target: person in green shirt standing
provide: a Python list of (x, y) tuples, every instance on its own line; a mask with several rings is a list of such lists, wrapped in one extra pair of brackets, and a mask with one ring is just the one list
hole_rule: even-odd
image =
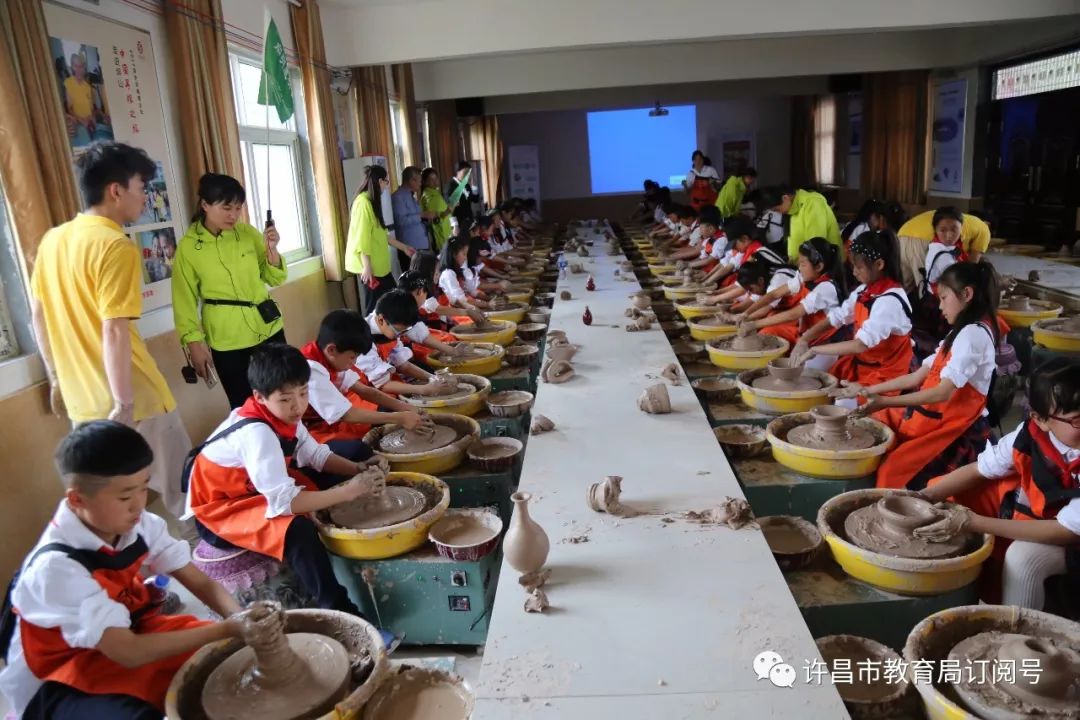
[(440, 190), (441, 183), (438, 173), (434, 168), (429, 167), (423, 170), (421, 177), (422, 194), (420, 200), (421, 210), (425, 213), (430, 213), (429, 225), (433, 236), (436, 253), (440, 252), (454, 233), (449, 219), (452, 209), (448, 205)]
[(345, 254), (345, 266), (348, 271), (357, 275), (361, 302), (365, 313), (370, 313), (381, 296), (396, 287), (392, 272), (390, 247), (386, 221), (383, 216), (382, 194), (389, 186), (387, 171), (379, 165), (370, 165), (365, 170), (365, 179), (352, 205)]
[(241, 184), (231, 176), (207, 172), (198, 182), (199, 209), (179, 244), (173, 261), (172, 298), (176, 330), (197, 374), (205, 379), (215, 370), (232, 408), (239, 408), (252, 393), (247, 377), (247, 366), (254, 350), (265, 343), (286, 343), (280, 310), (271, 298), (267, 286), (280, 286), (287, 278), (286, 266), (277, 248), (280, 236), (272, 224), (263, 232), (242, 221), (246, 194)]
[(723, 219), (727, 219), (733, 217), (740, 212), (745, 194), (748, 189), (755, 181), (757, 177), (757, 171), (751, 166), (737, 172), (728, 178), (722, 187), (716, 200), (715, 205), (719, 210)]
[(786, 184), (770, 187), (762, 188), (756, 202), (758, 211), (771, 210), (789, 216), (789, 232), (787, 240), (787, 253), (792, 262), (797, 262), (800, 246), (814, 237), (822, 237), (842, 250), (842, 246), (839, 227), (835, 216), (825, 197), (818, 192), (801, 189), (794, 189)]

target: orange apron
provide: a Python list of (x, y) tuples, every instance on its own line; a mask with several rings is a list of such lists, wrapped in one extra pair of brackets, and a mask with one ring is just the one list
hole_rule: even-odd
[[(909, 333), (902, 335), (891, 335), (877, 345), (857, 355), (847, 355), (838, 359), (829, 372), (840, 380), (846, 380), (859, 383), (865, 387), (885, 382), (909, 373), (913, 356)], [(901, 303), (905, 312), (911, 315), (908, 307), (896, 293), (885, 292), (864, 302), (861, 297), (856, 301), (854, 309), (854, 334), (856, 334), (869, 317), (872, 305), (884, 298), (888, 301)]]
[(713, 187), (709, 179), (696, 176), (689, 190), (690, 205), (697, 211), (700, 211), (703, 207), (715, 204), (718, 193)]
[[(371, 424), (342, 422), (327, 423), (310, 404), (301, 421), (314, 439), (324, 444), (332, 440), (362, 440), (371, 428)], [(301, 353), (309, 360), (323, 365), (329, 373), (331, 382), (336, 388), (338, 381), (338, 371), (330, 367), (322, 351), (314, 341), (301, 348)], [(363, 399), (351, 390), (342, 392), (353, 407), (372, 410), (379, 410), (377, 405)], [(353, 371), (357, 373), (364, 384), (370, 385), (366, 377), (359, 369), (354, 367)]]
[[(291, 514), (267, 518), (268, 501), (252, 484), (245, 467), (223, 467), (207, 459), (204, 452), (196, 457), (192, 471), (189, 494), (192, 510), (198, 521), (216, 536), (236, 546), (273, 557), (280, 562), (284, 557), (285, 535), (295, 516)], [(295, 441), (283, 437), (275, 430), (282, 447), (282, 460), (289, 476), (305, 490), (319, 490), (299, 469), (291, 466), (292, 455), (295, 450)]]
[[(134, 668), (123, 667), (95, 649), (73, 648), (65, 641), (59, 628), (43, 628), (20, 618), (20, 637), (27, 666), (39, 680), (61, 683), (88, 694), (119, 694), (136, 697), (163, 710), (166, 692), (175, 674), (194, 651), (183, 653)], [(126, 606), (131, 616), (131, 630), (139, 635), (181, 630), (212, 624), (189, 615), (167, 616), (158, 614), (150, 605), (150, 594), (139, 571), (148, 556), (148, 548), (143, 538), (139, 535), (132, 545), (118, 552), (114, 552), (105, 547), (97, 551), (77, 550), (57, 544), (44, 546), (37, 552), (63, 552), (87, 569), (112, 600)]]
[[(402, 340), (410, 348), (417, 360), (426, 364), (429, 357), (434, 351), (434, 349), (423, 344), (411, 340), (403, 336)], [(451, 333), (429, 327), (429, 331), (432, 337), (441, 342), (448, 344), (458, 342), (458, 338), (454, 337)]]
[[(759, 333), (782, 338), (792, 346), (797, 342), (801, 329), (800, 320), (793, 320), (778, 325), (774, 325), (759, 329)], [(810, 292), (804, 283), (798, 292), (781, 298), (777, 306), (770, 311), (769, 317), (790, 310), (803, 300)]]
[[(874, 416), (886, 424), (896, 433), (896, 444), (878, 469), (876, 486), (880, 488), (901, 489), (932, 460), (943, 452), (979, 419), (986, 407), (986, 397), (968, 383), (955, 391), (952, 397), (943, 402), (925, 406), (914, 406), (903, 408), (888, 408)], [(951, 349), (944, 353), (939, 350), (920, 391), (940, 385), (941, 375), (951, 356)]]

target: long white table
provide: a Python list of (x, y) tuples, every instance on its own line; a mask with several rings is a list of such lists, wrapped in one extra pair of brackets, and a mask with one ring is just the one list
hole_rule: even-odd
[[(714, 506), (726, 496), (742, 497), (741, 489), (688, 382), (670, 389), (674, 413), (653, 417), (637, 410), (636, 398), (675, 357), (661, 330), (627, 334), (623, 313), (639, 284), (613, 278), (620, 256), (582, 259), (595, 277), (596, 292), (585, 292), (586, 275), (573, 275), (558, 284), (574, 293), (571, 301), (555, 300), (550, 329), (563, 329), (580, 349), (573, 362), (578, 375), (563, 385), (541, 384), (534, 410), (554, 420), (558, 430), (529, 439), (520, 489), (534, 494), (529, 513), (549, 534), (551, 579), (545, 589), (553, 606), (544, 614), (525, 614), (518, 573), (504, 563), (476, 695), (475, 720), (527, 717), (573, 719), (665, 720), (723, 716), (843, 718), (848, 714), (832, 685), (806, 685), (802, 667), (820, 655), (759, 529), (695, 525), (678, 517), (666, 524), (657, 516), (622, 519), (593, 512), (586, 506), (585, 488), (609, 475), (623, 475), (623, 501), (641, 510), (675, 513)], [(753, 658), (763, 650), (775, 650), (800, 673), (794, 688), (775, 687), (752, 672)], [(589, 328), (580, 319), (587, 303), (595, 320)], [(588, 535), (588, 542), (569, 544), (568, 537)]]

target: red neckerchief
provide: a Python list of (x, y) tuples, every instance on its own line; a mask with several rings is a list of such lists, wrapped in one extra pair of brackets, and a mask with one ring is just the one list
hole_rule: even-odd
[(746, 262), (755, 253), (763, 247), (762, 243), (755, 240), (742, 252), (742, 262)]
[(1080, 457), (1068, 463), (1062, 454), (1054, 445), (1049, 434), (1037, 426), (1035, 422), (1029, 420), (1027, 429), (1035, 444), (1044, 457), (1048, 461), (1059, 471), (1062, 482), (1065, 487), (1072, 487), (1077, 483), (1073, 478), (1080, 474)]
[(304, 357), (309, 360), (317, 363), (326, 368), (329, 374), (331, 382), (336, 385), (338, 377), (338, 371), (331, 366), (326, 358), (322, 349), (318, 346), (317, 342), (313, 341), (308, 343), (301, 348), (301, 352)]
[(828, 273), (824, 273), (816, 279), (810, 282), (804, 283), (808, 290), (812, 290), (818, 285), (823, 283), (830, 282), (831, 279)]
[(891, 278), (885, 277), (867, 286), (866, 289), (859, 294), (857, 301), (865, 305), (886, 292), (891, 289), (901, 287), (901, 284)]
[(258, 402), (254, 397), (249, 397), (244, 404), (238, 411), (239, 417), (258, 419), (266, 422), (279, 437), (290, 441), (296, 439), (298, 425), (288, 425), (271, 413), (263, 404)]

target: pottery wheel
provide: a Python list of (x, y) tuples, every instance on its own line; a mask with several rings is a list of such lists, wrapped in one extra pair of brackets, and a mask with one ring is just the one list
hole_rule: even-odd
[(340, 504), (331, 508), (328, 512), (333, 523), (340, 527), (355, 529), (368, 529), (385, 527), (406, 521), (422, 513), (425, 506), (425, 497), (423, 493), (410, 487), (393, 485), (385, 487), (381, 496), (369, 496), (357, 501)]
[(383, 436), (379, 442), (379, 450), (389, 454), (409, 454), (427, 452), (445, 447), (457, 439), (458, 434), (453, 428), (443, 425), (434, 425), (434, 433), (419, 433), (401, 428), (392, 431)]
[(351, 668), (347, 651), (341, 643), (325, 635), (310, 633), (292, 633), (285, 636), (290, 647), (299, 657), (302, 670), (284, 679), (263, 685), (257, 674), (255, 652), (249, 647), (243, 647), (224, 660), (208, 677), (201, 694), (203, 708), (210, 720), (238, 720), (255, 717), (265, 720), (292, 720), (296, 718), (320, 716), (331, 710), (348, 692)]
[[(960, 663), (962, 681), (951, 684), (965, 704), (981, 717), (991, 720), (1016, 720), (1035, 716), (1062, 720), (1080, 717), (1080, 648), (1071, 646), (1060, 640), (991, 631), (978, 634), (959, 642), (949, 654), (949, 659)], [(1035, 644), (1058, 652), (1053, 655), (1032, 655), (1032, 667), (1038, 666), (1037, 683), (1035, 674), (1025, 673), (1022, 659), (1004, 658), (1015, 663), (1014, 682), (982, 680), (982, 668), (987, 667), (986, 675), (992, 677), (993, 665), (1002, 661), (1006, 649), (1023, 648), (1025, 644)], [(970, 665), (971, 674), (966, 668)]]
[(491, 348), (467, 344), (463, 346), (457, 346), (457, 353), (448, 356), (441, 353), (437, 356), (439, 361), (448, 364), (460, 363), (466, 360), (488, 357), (494, 354), (495, 350)]
[(823, 436), (817, 428), (814, 422), (795, 427), (787, 434), (787, 441), (792, 444), (811, 449), (822, 450), (854, 450), (870, 448), (876, 444), (876, 440), (872, 432), (850, 424), (846, 425), (846, 437), (838, 442), (833, 438)]
[(411, 395), (410, 397), (419, 399), (432, 398), (436, 398), (442, 400), (463, 398), (476, 392), (477, 388), (473, 385), (459, 382), (457, 386), (453, 389), (447, 388), (449, 392), (441, 393), (435, 396), (427, 396)]
[(884, 528), (885, 521), (878, 512), (876, 505), (872, 504), (850, 513), (844, 523), (844, 529), (849, 541), (866, 550), (892, 556), (916, 559), (937, 559), (962, 555), (969, 545), (972, 537), (971, 533), (963, 533), (945, 542), (932, 542), (909, 535), (898, 537), (891, 528)]
[(763, 352), (780, 348), (783, 341), (779, 338), (769, 335), (753, 335), (751, 336), (741, 337), (737, 336), (725, 339), (716, 345), (723, 350), (741, 352)]
[(771, 376), (763, 376), (753, 380), (752, 387), (763, 390), (778, 392), (802, 392), (814, 390), (818, 390), (822, 388), (822, 381), (816, 377), (806, 376), (802, 376), (793, 381), (787, 381)]

